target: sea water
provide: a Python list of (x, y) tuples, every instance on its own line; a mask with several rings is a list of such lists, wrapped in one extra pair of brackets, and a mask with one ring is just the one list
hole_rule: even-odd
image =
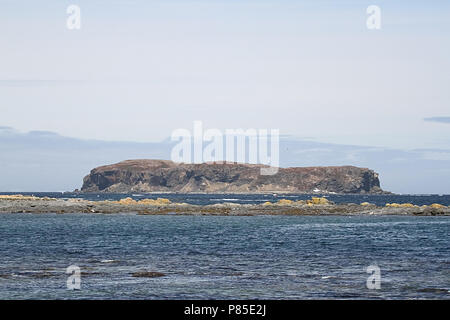
[[(4, 214), (0, 215), (0, 299), (332, 299), (450, 299), (450, 217), (388, 216), (186, 216), (169, 215), (149, 216), (129, 214)], [(68, 290), (67, 281), (71, 275), (65, 272), (70, 265), (81, 269), (80, 290)], [(367, 281), (371, 274), (367, 272), (369, 265), (380, 269), (380, 289), (368, 289)], [(164, 277), (152, 278), (132, 277), (136, 271), (155, 271), (165, 273)]]

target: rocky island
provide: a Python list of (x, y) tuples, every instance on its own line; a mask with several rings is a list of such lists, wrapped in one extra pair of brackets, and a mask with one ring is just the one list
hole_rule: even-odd
[[(129, 160), (112, 165), (104, 166), (93, 169), (89, 175), (84, 178), (82, 192), (147, 193), (179, 192), (184, 193), (196, 192), (203, 193), (308, 193), (312, 192), (331, 193), (352, 193), (361, 194), (384, 193), (380, 186), (378, 174), (369, 169), (350, 166), (329, 167), (281, 168), (276, 174), (265, 176), (260, 174), (261, 165), (203, 163), (205, 164), (179, 164), (164, 160)], [(262, 215), (450, 215), (450, 207), (436, 203), (420, 206), (409, 203), (390, 203), (380, 206), (367, 202), (357, 203), (335, 203), (324, 197), (313, 197), (309, 200), (292, 200), (280, 198), (275, 201), (256, 204), (223, 203), (198, 205), (172, 201), (168, 199), (147, 197), (139, 200), (130, 198), (125, 195), (120, 200), (104, 200), (92, 201), (81, 198), (54, 198), (17, 195), (0, 195), (0, 213), (80, 213), (99, 214), (130, 213), (146, 215), (228, 215), (237, 216)]]
[(207, 193), (308, 193), (316, 192), (325, 193), (341, 193), (368, 194), (383, 193), (377, 173), (370, 169), (351, 166), (279, 168), (278, 172), (273, 175), (261, 175), (260, 170), (264, 165), (219, 163), (185, 164), (164, 160), (128, 160), (119, 163), (95, 168), (84, 178), (81, 192), (145, 193), (156, 192), (160, 193), (167, 192), (190, 193), (198, 192)]

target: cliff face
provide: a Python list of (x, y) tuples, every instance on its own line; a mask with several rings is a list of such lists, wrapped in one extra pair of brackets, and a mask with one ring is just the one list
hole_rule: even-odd
[(179, 164), (165, 160), (128, 160), (116, 164), (98, 167), (94, 169), (84, 179), (81, 192), (117, 192), (121, 193), (138, 192), (177, 192), (186, 193), (190, 192), (231, 193), (275, 192), (308, 193), (318, 189), (322, 192), (351, 193), (382, 193), (377, 173), (369, 169), (350, 166), (330, 167), (306, 167), (280, 168), (276, 175), (260, 175), (261, 165), (237, 164)]

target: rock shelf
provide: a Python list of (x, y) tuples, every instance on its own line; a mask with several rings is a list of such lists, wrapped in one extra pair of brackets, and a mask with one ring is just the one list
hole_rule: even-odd
[(286, 199), (282, 199), (277, 202), (266, 202), (262, 204), (245, 204), (225, 203), (206, 205), (195, 205), (184, 203), (174, 203), (167, 199), (161, 198), (155, 199), (145, 199), (138, 201), (129, 198), (125, 198), (118, 201), (91, 201), (80, 199), (66, 199), (40, 198), (31, 196), (9, 195), (0, 197), (0, 213), (89, 213), (94, 214), (135, 213), (145, 215), (163, 215), (167, 214), (186, 215), (221, 215), (228, 216), (271, 215), (446, 215), (450, 215), (450, 207), (439, 204), (434, 204), (427, 206), (419, 206), (412, 204), (388, 204), (384, 206), (378, 206), (366, 202), (359, 204), (336, 204), (329, 201), (325, 198), (315, 197), (309, 200), (294, 201)]

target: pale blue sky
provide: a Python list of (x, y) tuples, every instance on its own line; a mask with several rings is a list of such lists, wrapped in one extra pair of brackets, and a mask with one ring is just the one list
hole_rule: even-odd
[[(195, 1), (2, 1), (0, 15), (0, 91), (1, 125), (12, 126), (20, 130), (49, 130), (73, 137), (120, 140), (157, 141), (169, 136), (173, 129), (181, 127), (191, 128), (193, 119), (203, 120), (207, 127), (230, 128), (280, 128), (284, 134), (312, 137), (325, 141), (401, 147), (449, 146), (450, 126), (422, 121), (425, 117), (448, 116), (450, 97), (448, 88), (450, 73), (450, 6), (447, 1)], [(66, 7), (74, 2), (82, 9), (82, 30), (66, 30)], [(377, 31), (366, 29), (366, 7), (377, 3), (382, 9), (382, 29)]]
[[(205, 128), (278, 128), (282, 134), (329, 143), (385, 147), (407, 150), (422, 148), (450, 149), (450, 123), (443, 121), (427, 121), (423, 119), (450, 116), (450, 1), (274, 1), (265, 0), (153, 1), (38, 1), (0, 0), (0, 126), (10, 126), (23, 133), (34, 130), (48, 130), (68, 137), (117, 141), (155, 142), (165, 139), (177, 128), (191, 128), (193, 120), (202, 120)], [(366, 29), (366, 7), (379, 4), (382, 15), (382, 30)], [(81, 30), (68, 30), (66, 9), (71, 3), (81, 6)]]

